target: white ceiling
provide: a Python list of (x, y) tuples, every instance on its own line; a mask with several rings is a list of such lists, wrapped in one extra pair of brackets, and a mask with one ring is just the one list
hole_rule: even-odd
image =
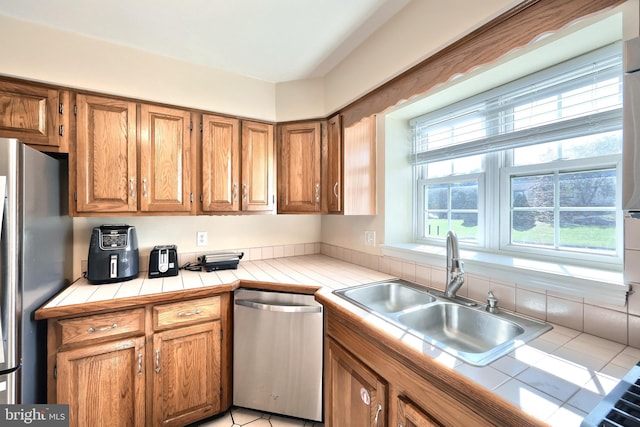
[(79, 0), (1, 0), (0, 14), (36, 23), (201, 65), (225, 70), (238, 74), (271, 82), (283, 82), (324, 76), (363, 41), (407, 4), (409, 0)]

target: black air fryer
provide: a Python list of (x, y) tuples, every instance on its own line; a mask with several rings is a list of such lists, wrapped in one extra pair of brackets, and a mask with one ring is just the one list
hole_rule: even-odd
[(93, 228), (89, 249), (87, 279), (94, 284), (110, 283), (129, 280), (137, 277), (139, 273), (139, 256), (138, 245), (135, 227), (126, 225), (104, 225)]

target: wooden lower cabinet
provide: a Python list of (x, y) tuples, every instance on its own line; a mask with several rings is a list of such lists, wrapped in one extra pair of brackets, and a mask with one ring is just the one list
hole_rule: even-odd
[(220, 320), (193, 326), (169, 330), (155, 334), (153, 354), (154, 362), (154, 388), (153, 411), (156, 426), (181, 426), (215, 414), (220, 411)]
[(59, 352), (57, 356), (57, 389), (58, 403), (69, 403), (70, 426), (84, 426), (107, 427), (132, 426), (141, 427), (145, 425), (145, 383), (144, 366), (145, 344), (144, 336)]
[(402, 396), (398, 398), (398, 412), (397, 423), (398, 427), (439, 427), (442, 425), (435, 421), (407, 399)]
[(387, 425), (387, 387), (385, 382), (366, 366), (360, 362), (334, 341), (330, 340), (328, 347), (328, 361), (325, 365), (326, 373), (330, 379), (326, 387), (327, 392), (325, 405), (327, 409), (325, 423), (330, 426), (367, 427), (371, 426), (382, 427)]
[(48, 319), (48, 403), (69, 404), (70, 427), (171, 426), (183, 426), (227, 410), (231, 404), (231, 317), (230, 292), (219, 295), (193, 299), (179, 299), (174, 302), (149, 304), (127, 309), (80, 316)]

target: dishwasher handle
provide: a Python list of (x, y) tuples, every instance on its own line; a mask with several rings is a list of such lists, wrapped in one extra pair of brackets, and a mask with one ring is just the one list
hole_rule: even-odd
[(253, 309), (276, 312), (297, 313), (322, 313), (322, 306), (298, 305), (292, 305), (280, 304), (266, 303), (244, 299), (237, 299), (234, 304)]

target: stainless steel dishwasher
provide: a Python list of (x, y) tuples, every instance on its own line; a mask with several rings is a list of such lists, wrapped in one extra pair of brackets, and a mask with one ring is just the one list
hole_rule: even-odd
[(323, 325), (322, 306), (310, 295), (240, 289), (234, 293), (234, 344), (233, 403), (237, 406), (322, 422), (323, 346)]

